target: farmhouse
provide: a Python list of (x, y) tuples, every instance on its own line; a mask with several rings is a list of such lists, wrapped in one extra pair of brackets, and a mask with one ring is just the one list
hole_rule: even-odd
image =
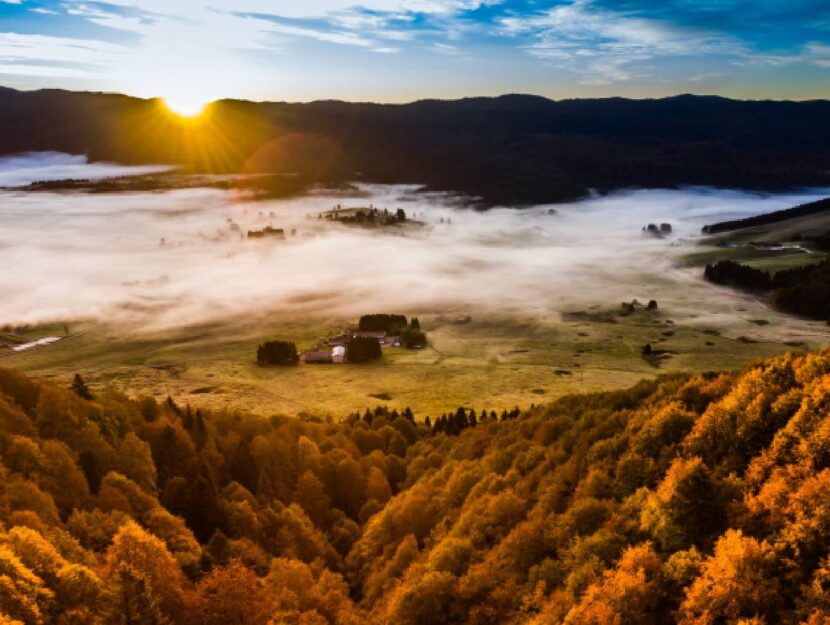
[(346, 362), (346, 357), (347, 351), (345, 346), (339, 345), (334, 347), (331, 353), (332, 361), (339, 364)]
[(345, 346), (350, 338), (351, 338), (351, 334), (343, 334), (326, 339), (326, 344), (329, 346)]
[(307, 364), (325, 364), (333, 362), (333, 356), (331, 352), (325, 350), (316, 349), (303, 353), (303, 362)]

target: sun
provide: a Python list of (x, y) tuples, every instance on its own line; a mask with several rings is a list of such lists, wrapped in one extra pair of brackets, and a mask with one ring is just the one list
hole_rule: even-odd
[(208, 102), (207, 98), (200, 97), (196, 94), (177, 94), (173, 95), (168, 95), (163, 98), (165, 105), (173, 112), (183, 117), (192, 118), (201, 114)]

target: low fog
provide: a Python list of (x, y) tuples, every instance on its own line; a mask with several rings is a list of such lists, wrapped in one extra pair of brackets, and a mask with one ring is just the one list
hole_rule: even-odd
[[(819, 192), (772, 196), (701, 189), (622, 192), (565, 205), (479, 211), (461, 208), (450, 197), (418, 193), (415, 187), (362, 186), (362, 198), (315, 194), (294, 199), (252, 202), (231, 191), (193, 189), (148, 193), (99, 194), (3, 191), (0, 200), (0, 267), (0, 323), (23, 323), (91, 317), (128, 322), (138, 328), (159, 329), (254, 312), (285, 311), (329, 317), (381, 311), (415, 313), (486, 310), (550, 315), (595, 305), (618, 305), (622, 300), (657, 298), (705, 321), (720, 313), (717, 307), (733, 296), (673, 267), (672, 259), (692, 245), (704, 223), (780, 209), (820, 197)], [(425, 225), (368, 229), (317, 219), (317, 214), (338, 205), (401, 209)], [(245, 240), (241, 233), (269, 225), (286, 230), (286, 239)], [(671, 222), (674, 232), (667, 238), (654, 238), (640, 232), (647, 223)], [(90, 177), (80, 170), (73, 177)]]
[(156, 173), (169, 170), (170, 166), (125, 166), (109, 163), (89, 163), (87, 157), (82, 155), (72, 155), (56, 152), (36, 152), (4, 157), (0, 157), (0, 187), (15, 187), (27, 185), (33, 182), (69, 179), (97, 179), (118, 176)]

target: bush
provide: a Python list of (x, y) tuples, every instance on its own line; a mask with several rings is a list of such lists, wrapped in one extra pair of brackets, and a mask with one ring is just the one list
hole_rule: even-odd
[(287, 365), (296, 364), (299, 360), (299, 358), (296, 346), (293, 342), (277, 341), (270, 341), (259, 346), (257, 350), (257, 363), (262, 366), (267, 365)]

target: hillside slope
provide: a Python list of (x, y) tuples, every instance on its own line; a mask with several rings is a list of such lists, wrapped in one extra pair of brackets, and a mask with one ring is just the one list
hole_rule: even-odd
[(461, 434), (437, 432), (403, 414), (357, 414), (339, 424), (207, 414), (174, 404), (107, 395), (84, 400), (89, 391), (79, 382), (72, 392), (0, 369), (0, 623), (285, 623), (313, 625), (371, 623), (414, 625), (465, 623), (602, 624), (606, 623), (761, 624), (830, 622), (830, 350), (801, 356), (790, 355), (750, 365), (743, 372), (669, 377), (618, 392), (573, 396), (500, 420), (459, 410), (440, 429)]
[(794, 207), (746, 218), (705, 225), (702, 229), (702, 234), (716, 234), (756, 227), (777, 224), (791, 220), (823, 213), (830, 211), (830, 197), (821, 200), (799, 205)]
[(48, 90), (24, 92), (0, 88), (0, 154), (40, 150), (56, 150), (125, 163), (171, 163), (205, 172), (232, 173), (242, 171), (298, 173), (312, 180), (333, 181), (358, 178), (372, 182), (425, 184), (433, 188), (481, 197), (486, 205), (554, 202), (578, 198), (592, 189), (603, 191), (631, 187), (668, 187), (690, 185), (768, 189), (830, 184), (830, 102), (756, 102), (687, 95), (653, 100), (602, 99), (553, 101), (538, 97), (515, 95), (447, 101), (422, 101), (404, 105), (381, 105), (327, 101), (302, 104), (223, 100), (211, 105), (201, 120), (183, 120), (168, 112), (159, 100), (142, 100), (125, 96)]

